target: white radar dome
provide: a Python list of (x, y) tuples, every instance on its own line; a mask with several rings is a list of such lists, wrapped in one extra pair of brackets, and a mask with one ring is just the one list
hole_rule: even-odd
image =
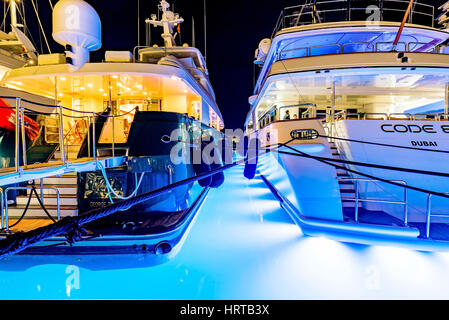
[(263, 63), (265, 58), (269, 51), (271, 44), (271, 39), (266, 38), (262, 40), (261, 40), (255, 53), (255, 57), (256, 61), (255, 62), (256, 64), (260, 64)]
[(89, 4), (82, 0), (61, 0), (54, 6), (53, 13), (53, 37), (56, 42), (64, 46), (70, 45), (72, 48), (72, 52), (67, 54), (72, 60), (72, 64), (77, 68), (81, 68), (83, 64), (89, 61), (89, 52), (97, 50), (101, 47), (101, 21), (99, 16), (95, 9)]

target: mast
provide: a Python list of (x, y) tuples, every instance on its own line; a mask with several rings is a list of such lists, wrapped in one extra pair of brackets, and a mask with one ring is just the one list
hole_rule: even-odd
[(163, 27), (163, 31), (162, 38), (164, 39), (165, 47), (170, 48), (176, 45), (174, 40), (173, 31), (173, 27), (185, 21), (183, 18), (179, 17), (179, 14), (176, 14), (168, 10), (170, 8), (170, 4), (165, 0), (161, 0), (159, 6), (159, 10), (162, 11), (162, 15), (161, 20), (157, 20), (156, 15), (152, 14), (151, 19), (147, 19), (146, 22), (154, 26), (158, 27)]
[(204, 14), (204, 58), (206, 62), (207, 60), (207, 15), (206, 0), (203, 0)]
[(17, 21), (17, 5), (16, 0), (10, 0), (10, 12), (11, 24), (13, 27), (17, 27), (18, 26)]
[(18, 7), (17, 0), (9, 0), (10, 6), (10, 17), (12, 29), (19, 27), (23, 27), (23, 24), (18, 23), (18, 10), (20, 10)]

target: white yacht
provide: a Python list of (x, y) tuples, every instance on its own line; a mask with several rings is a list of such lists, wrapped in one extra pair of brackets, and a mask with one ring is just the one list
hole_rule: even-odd
[[(200, 51), (186, 44), (177, 43), (174, 28), (184, 20), (170, 9), (169, 2), (159, 1), (159, 19), (154, 14), (145, 23), (163, 29), (162, 43), (136, 47), (134, 51), (106, 51), (103, 62), (89, 62), (89, 53), (101, 47), (101, 21), (94, 8), (83, 0), (61, 0), (53, 7), (53, 38), (65, 53), (39, 54), (35, 64), (29, 64), (7, 71), (1, 82), (2, 86), (16, 92), (17, 96), (2, 97), (6, 106), (10, 106), (37, 123), (39, 134), (32, 139), (24, 134), (26, 127), (15, 131), (15, 161), (20, 176), (26, 176), (31, 168), (40, 162), (41, 176), (34, 185), (23, 185), (19, 188), (30, 191), (15, 197), (9, 185), (2, 185), (2, 195), (5, 199), (5, 212), (2, 216), (2, 231), (5, 235), (31, 230), (51, 224), (56, 218), (79, 217), (94, 210), (192, 177), (204, 170), (187, 159), (174, 164), (170, 152), (179, 137), (171, 137), (173, 130), (182, 129), (186, 135), (179, 138), (220, 137), (224, 125), (209, 78), (206, 63)], [(32, 254), (132, 253), (137, 252), (174, 254), (182, 241), (210, 187), (218, 187), (223, 181), (223, 174), (217, 174), (207, 179), (177, 188), (111, 216), (95, 221), (84, 226), (87, 232), (86, 239), (73, 246), (64, 240), (67, 235), (56, 235), (32, 248)], [(50, 176), (49, 172), (62, 164), (63, 175)], [(48, 103), (39, 103), (23, 96), (30, 95), (47, 99)], [(38, 198), (29, 190), (33, 187), (41, 194)], [(179, 157), (189, 157), (192, 153), (181, 153)], [(82, 163), (93, 164), (86, 167), (75, 166)], [(104, 162), (105, 157), (115, 161)]]
[(246, 135), (259, 138), (262, 146), (273, 150), (260, 157), (257, 168), (262, 178), (279, 199), (282, 205), (306, 234), (332, 236), (344, 241), (393, 243), (428, 249), (448, 248), (449, 232), (448, 166), (449, 154), (449, 73), (447, 16), (448, 2), (440, 7), (442, 14), (437, 18), (437, 9), (423, 1), (393, 0), (363, 1), (339, 0), (333, 1), (305, 0), (301, 5), (283, 9), (271, 38), (262, 40), (256, 52), (255, 63), (261, 67), (253, 95), (249, 98), (250, 108), (245, 125)]

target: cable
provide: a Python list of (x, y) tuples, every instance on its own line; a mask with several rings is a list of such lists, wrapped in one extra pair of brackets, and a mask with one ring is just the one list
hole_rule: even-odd
[(52, 221), (52, 222), (56, 222), (56, 221), (50, 214), (47, 210), (43, 203), (42, 202), (42, 201), (37, 193), (36, 189), (33, 185), (32, 187), (32, 192), (34, 192), (34, 194), (35, 194), (38, 201), (40, 205), (46, 214)]
[[(395, 182), (374, 176), (367, 174), (351, 169), (331, 163), (326, 160), (322, 160), (317, 157), (307, 154), (301, 151), (297, 150), (286, 144), (280, 143), (279, 145), (287, 148), (297, 153), (292, 155), (295, 155), (310, 158), (331, 166), (336, 167), (334, 168), (340, 169), (366, 177), (375, 180), (403, 188), (405, 188), (423, 193), (429, 194), (446, 198), (449, 198), (449, 195), (416, 187)], [(273, 150), (267, 149), (270, 151)]]
[[(359, 166), (369, 167), (374, 168), (388, 170), (408, 172), (419, 174), (439, 176), (442, 177), (449, 177), (449, 173), (436, 172), (416, 169), (396, 167), (374, 164), (365, 163), (346, 160), (321, 157), (309, 155), (304, 153), (303, 157), (312, 158), (318, 160), (328, 161)], [(280, 151), (273, 151), (281, 154), (285, 154), (294, 155), (293, 153)]]
[(364, 141), (351, 139), (335, 137), (332, 136), (318, 135), (318, 137), (345, 141), (358, 143), (365, 144), (381, 146), (396, 148), (407, 149), (421, 151), (435, 152), (442, 153), (448, 153), (449, 155), (449, 151), (445, 150), (440, 150), (430, 149), (411, 147), (394, 145)]
[(8, 228), (4, 228), (0, 229), (0, 231), (3, 231), (12, 228), (16, 226), (22, 221), (26, 214), (28, 210), (31, 200), (33, 193), (34, 192), (30, 192), (26, 206), (23, 213), (22, 214), (18, 220), (13, 224), (8, 226)]
[(83, 238), (77, 237), (82, 230), (81, 226), (97, 220), (111, 215), (122, 210), (160, 196), (179, 187), (191, 184), (193, 182), (203, 179), (232, 168), (246, 161), (242, 159), (234, 162), (197, 175), (151, 191), (138, 195), (131, 199), (117, 202), (106, 207), (91, 210), (80, 216), (72, 217), (65, 217), (56, 223), (27, 232), (14, 234), (9, 236), (5, 239), (0, 240), (0, 258), (19, 252), (37, 243), (56, 235), (71, 233), (70, 240), (76, 241)]
[(51, 54), (52, 52), (49, 45), (46, 35), (41, 22), (38, 11), (34, 2), (34, 0), (31, 0), (31, 2), (32, 4), (38, 20), (41, 31), (44, 37), (44, 39), (46, 43), (49, 53)]
[(134, 197), (136, 194), (142, 182), (145, 172), (143, 172), (140, 178), (139, 182), (137, 182), (137, 174), (135, 174), (136, 183), (136, 187), (134, 191), (129, 196), (125, 197), (118, 195), (113, 189), (109, 182), (106, 171), (104, 167), (101, 163), (102, 162), (98, 162), (98, 166), (99, 166), (106, 184), (109, 198), (111, 203), (113, 204), (114, 202), (113, 200), (110, 191), (116, 197), (122, 200), (128, 200)]
[[(33, 186), (31, 186), (30, 194), (29, 194), (27, 203), (25, 207), (24, 211), (18, 220), (13, 224), (8, 226), (8, 230), (9, 229), (12, 228), (16, 226), (22, 221), (26, 214), (29, 208), (33, 194), (33, 192), (36, 196), (40, 205), (48, 217), (54, 222), (56, 222), (53, 217), (49, 214), (47, 210), (43, 204), (38, 194), (37, 193), (36, 188)], [(7, 229), (7, 228), (2, 228), (0, 231), (3, 231)]]

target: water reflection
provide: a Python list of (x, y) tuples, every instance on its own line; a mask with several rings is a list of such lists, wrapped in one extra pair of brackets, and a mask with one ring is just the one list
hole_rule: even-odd
[(249, 181), (243, 179), (240, 166), (226, 174), (226, 184), (220, 189), (211, 191), (181, 249), (174, 258), (160, 265), (151, 266), (151, 255), (62, 257), (15, 256), (0, 262), (0, 299), (7, 299), (250, 299), (353, 298), (357, 299), (422, 298), (449, 298), (449, 272), (449, 253), (426, 253), (399, 248), (348, 244), (320, 237), (307, 237), (291, 222), (270, 193), (265, 192), (259, 180)]

